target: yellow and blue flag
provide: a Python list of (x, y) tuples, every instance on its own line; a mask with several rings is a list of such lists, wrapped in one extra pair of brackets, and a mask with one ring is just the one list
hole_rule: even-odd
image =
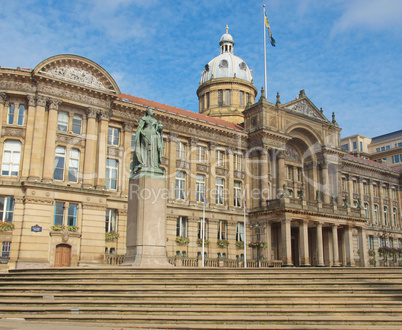
[(264, 8), (264, 13), (265, 19), (264, 17), (265, 22), (265, 26), (266, 25), (268, 29), (268, 33), (271, 45), (274, 47), (276, 46), (275, 43), (275, 41), (273, 37), (272, 36), (272, 35), (268, 19), (265, 9)]

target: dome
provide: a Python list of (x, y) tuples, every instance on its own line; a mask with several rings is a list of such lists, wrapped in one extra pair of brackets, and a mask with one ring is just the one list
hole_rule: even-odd
[(232, 36), (228, 32), (228, 28), (226, 25), (226, 33), (222, 35), (219, 43), (221, 50), (221, 54), (214, 58), (209, 63), (205, 65), (204, 70), (201, 75), (201, 84), (202, 84), (214, 78), (234, 78), (234, 77), (245, 80), (252, 83), (252, 73), (249, 69), (246, 63), (239, 57), (234, 55), (233, 52), (234, 41)]

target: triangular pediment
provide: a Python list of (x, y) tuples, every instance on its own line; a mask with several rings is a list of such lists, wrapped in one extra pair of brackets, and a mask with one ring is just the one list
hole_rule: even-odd
[(296, 114), (298, 114), (312, 118), (318, 120), (325, 122), (329, 122), (327, 118), (321, 113), (307, 97), (303, 97), (303, 98), (298, 99), (288, 103), (284, 105), (284, 108)]
[(119, 95), (120, 91), (116, 83), (109, 73), (99, 65), (88, 59), (75, 55), (57, 55), (47, 59), (38, 64), (34, 70), (34, 74), (42, 75), (75, 84)]

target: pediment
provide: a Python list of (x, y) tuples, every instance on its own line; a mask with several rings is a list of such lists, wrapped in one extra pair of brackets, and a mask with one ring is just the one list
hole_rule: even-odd
[(120, 91), (116, 83), (109, 73), (99, 65), (88, 59), (75, 55), (57, 55), (47, 59), (38, 64), (34, 70), (34, 74), (38, 74), (76, 84), (114, 94), (119, 95)]
[(293, 101), (288, 104), (284, 106), (284, 108), (294, 113), (299, 114), (315, 119), (325, 122), (328, 122), (328, 120), (307, 98), (303, 98), (298, 100)]

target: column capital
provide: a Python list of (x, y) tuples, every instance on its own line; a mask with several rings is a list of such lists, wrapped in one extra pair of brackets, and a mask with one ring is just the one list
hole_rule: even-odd
[(213, 142), (209, 142), (208, 146), (210, 151), (214, 151), (217, 147), (217, 143)]
[(36, 105), (38, 106), (45, 107), (48, 100), (48, 98), (44, 96), (40, 95), (39, 94), (36, 98)]
[(0, 104), (3, 104), (4, 105), (8, 99), (8, 95), (6, 93), (2, 92), (0, 94)]
[(111, 113), (110, 111), (106, 110), (99, 110), (100, 120), (106, 121), (110, 121)]
[(99, 110), (94, 108), (87, 108), (86, 112), (87, 114), (87, 118), (96, 118)]
[(36, 104), (36, 97), (33, 95), (27, 95), (28, 106), (35, 106)]
[(130, 122), (125, 122), (123, 126), (124, 133), (125, 132), (131, 132), (133, 131), (134, 123)]
[(51, 99), (53, 98), (49, 99), (50, 103), (49, 105), (49, 109), (54, 110), (58, 110), (59, 107), (62, 102), (63, 101), (56, 99)]
[(168, 141), (173, 142), (177, 142), (178, 136), (178, 134), (176, 133), (168, 133), (170, 134), (166, 134), (167, 138)]
[(280, 159), (284, 159), (285, 157), (285, 151), (283, 150), (279, 150), (277, 153), (277, 158)]
[(195, 137), (191, 137), (190, 140), (190, 146), (191, 146), (193, 147), (197, 145), (199, 141), (199, 139)]

